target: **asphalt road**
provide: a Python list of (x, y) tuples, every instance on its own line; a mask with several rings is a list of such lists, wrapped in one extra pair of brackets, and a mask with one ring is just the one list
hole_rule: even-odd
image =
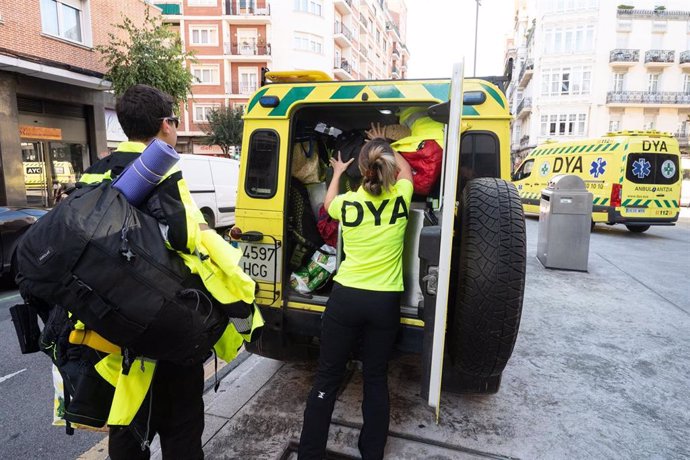
[(30, 459), (73, 460), (104, 438), (105, 434), (76, 430), (74, 436), (66, 436), (64, 427), (52, 426), (52, 418), (53, 396), (51, 370), (52, 363), (46, 354), (40, 353), (21, 355), (16, 335), (9, 311), (9, 307), (22, 301), (16, 289), (2, 288), (0, 292), (0, 459)]

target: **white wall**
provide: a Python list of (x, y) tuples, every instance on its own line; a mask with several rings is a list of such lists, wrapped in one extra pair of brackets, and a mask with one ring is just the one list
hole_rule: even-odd
[[(271, 2), (271, 14), (273, 19), (270, 28), (269, 42), (271, 43), (273, 61), (271, 65), (271, 70), (315, 69), (324, 71), (332, 76), (334, 59), (333, 55), (334, 9), (332, 0), (323, 0), (322, 17), (311, 14), (294, 10), (294, 0), (279, 0)], [(295, 32), (303, 32), (316, 35), (321, 37), (323, 46), (321, 55), (308, 51), (296, 50), (294, 46), (294, 38)]]

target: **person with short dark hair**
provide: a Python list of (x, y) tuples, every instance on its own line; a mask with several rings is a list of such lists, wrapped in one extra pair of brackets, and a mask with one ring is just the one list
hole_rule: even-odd
[[(118, 399), (117, 390), (109, 418), (109, 457), (114, 460), (150, 459), (149, 444), (158, 433), (164, 458), (203, 459), (201, 439), (204, 427), (204, 410), (203, 399), (204, 375), (202, 362), (187, 366), (158, 361), (150, 385), (126, 390), (146, 397), (139, 406)], [(120, 144), (116, 151), (93, 164), (80, 179), (81, 184), (92, 184), (114, 179), (143, 152), (149, 142), (157, 138), (172, 146), (176, 145), (179, 122), (173, 111), (173, 99), (166, 93), (147, 85), (134, 85), (117, 100), (116, 109), (119, 122), (129, 140)], [(199, 226), (202, 231), (208, 229), (202, 215), (194, 203), (179, 168), (162, 181), (155, 189), (156, 198), (147, 202), (148, 211), (168, 227), (167, 240), (174, 250), (189, 254), (195, 250), (190, 234), (189, 226)], [(139, 372), (138, 360), (129, 371), (130, 374)]]
[(343, 163), (340, 154), (330, 160), (334, 172), (325, 199), (324, 206), (332, 218), (340, 221), (345, 257), (334, 278), (335, 282), (323, 316), (318, 368), (312, 389), (308, 395), (298, 454), (300, 460), (324, 458), (332, 413), (339, 388), (342, 383), (348, 359), (357, 345), (361, 343), (361, 359), (363, 364), (364, 394), (362, 408), (364, 422), (359, 439), (358, 446), (363, 459), (379, 459), (383, 457), (388, 432), (390, 412), (387, 378), (388, 361), (393, 350), (400, 323), (400, 298), (403, 290), (402, 265), (403, 243), (413, 189), (411, 168), (405, 159), (392, 149), (379, 128), (373, 128), (368, 134), (371, 139), (362, 148), (359, 155), (359, 169), (362, 175), (362, 184), (358, 190), (338, 195), (339, 178), (355, 158)]

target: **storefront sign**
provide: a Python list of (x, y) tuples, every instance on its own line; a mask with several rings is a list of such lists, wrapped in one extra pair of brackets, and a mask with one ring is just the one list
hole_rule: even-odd
[(223, 151), (220, 146), (216, 145), (205, 145), (193, 144), (193, 154), (218, 155), (223, 155)]
[(20, 125), (19, 128), (21, 138), (37, 139), (52, 140), (62, 140), (62, 130), (58, 128), (51, 128), (38, 126), (24, 125)]

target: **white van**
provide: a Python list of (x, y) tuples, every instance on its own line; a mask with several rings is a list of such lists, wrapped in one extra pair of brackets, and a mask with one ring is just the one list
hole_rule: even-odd
[(193, 197), (197, 205), (203, 214), (210, 227), (217, 229), (234, 225), (235, 221), (235, 211), (237, 188), (239, 173), (239, 161), (233, 159), (191, 154), (181, 154), (179, 165)]

